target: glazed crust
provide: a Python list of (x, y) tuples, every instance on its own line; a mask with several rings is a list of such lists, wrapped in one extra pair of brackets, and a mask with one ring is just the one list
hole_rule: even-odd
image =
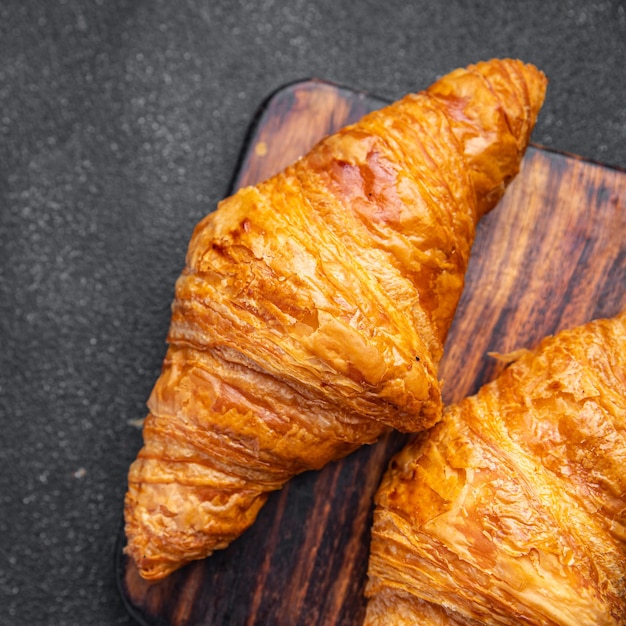
[[(599, 320), (545, 339), (535, 350), (516, 353), (517, 359), (494, 381), (483, 387), (476, 395), (446, 409), (443, 420), (426, 435), (409, 445), (393, 460), (377, 494), (369, 570), (367, 625), (405, 623), (395, 615), (414, 614), (414, 624), (508, 624), (592, 626), (626, 624), (626, 355), (626, 311), (612, 320)], [(439, 615), (440, 622), (426, 617), (427, 611)]]
[(486, 62), (447, 75), (425, 92), (413, 94), (322, 141), (310, 153), (273, 178), (228, 197), (194, 229), (183, 274), (178, 279), (163, 369), (151, 395), (143, 433), (144, 445), (130, 469), (125, 507), (127, 550), (144, 578), (158, 579), (191, 560), (201, 558), (227, 545), (253, 522), (269, 491), (279, 489), (292, 475), (319, 467), (375, 440), (389, 428), (415, 432), (434, 425), (443, 415), (437, 370), (444, 342), (460, 296), (478, 218), (495, 205), (519, 166), (545, 92), (546, 80), (541, 72), (516, 60)]

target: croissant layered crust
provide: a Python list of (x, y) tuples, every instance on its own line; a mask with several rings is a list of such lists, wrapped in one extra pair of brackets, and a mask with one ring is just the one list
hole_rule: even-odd
[(408, 432), (430, 427), (442, 417), (438, 364), (462, 288), (478, 218), (493, 207), (518, 169), (545, 93), (546, 78), (534, 67), (511, 60), (495, 60), (451, 73), (420, 94), (412, 94), (327, 138), (285, 171), (253, 187), (244, 188), (225, 200), (199, 223), (191, 238), (185, 268), (177, 282), (164, 367), (151, 395), (144, 430), (144, 445), (130, 469), (125, 507), (127, 550), (144, 578), (159, 579), (187, 562), (224, 547), (252, 523), (269, 492), (279, 488), (294, 474), (319, 467), (375, 440), (391, 427)]
[(599, 320), (544, 340), (534, 351), (525, 351), (494, 381), (483, 387), (476, 395), (446, 409), (444, 419), (427, 434), (406, 447), (392, 461), (377, 494), (369, 568), (367, 624), (519, 624), (589, 626), (626, 624), (626, 369), (626, 311), (614, 319)]

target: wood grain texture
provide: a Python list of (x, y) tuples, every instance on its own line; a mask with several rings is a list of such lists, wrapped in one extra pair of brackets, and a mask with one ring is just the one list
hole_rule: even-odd
[[(480, 222), (463, 293), (440, 368), (446, 402), (462, 399), (496, 374), (500, 363), (490, 355), (533, 345), (543, 336), (600, 316), (612, 316), (626, 306), (626, 172), (533, 146), (527, 153), (521, 171), (498, 207)], [(145, 583), (122, 553), (123, 538), (121, 534), (116, 573), (123, 598), (136, 621), (149, 626), (252, 625), (358, 625), (362, 620), (373, 494), (391, 455), (404, 443), (405, 437), (395, 434), (321, 470), (296, 477), (282, 491), (272, 494), (252, 528), (225, 550), (181, 570), (159, 583)], [(377, 98), (319, 81), (305, 81), (288, 86), (276, 92), (263, 104), (250, 131), (232, 185), (233, 189), (265, 179), (305, 153), (320, 138), (385, 103)]]

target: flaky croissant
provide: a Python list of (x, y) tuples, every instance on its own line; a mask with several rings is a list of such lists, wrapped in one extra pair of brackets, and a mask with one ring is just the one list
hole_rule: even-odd
[(446, 409), (444, 418), (428, 433), (407, 446), (392, 461), (376, 496), (369, 569), (367, 626), (496, 624), (500, 625), (591, 626), (626, 624), (626, 311), (614, 319), (596, 321), (545, 339), (535, 350), (516, 353), (517, 360), (472, 397)]
[(535, 68), (513, 60), (496, 60), (452, 72), (422, 93), (410, 95), (326, 139), (285, 171), (258, 185), (240, 190), (199, 223), (191, 239), (185, 268), (177, 283), (164, 367), (151, 395), (143, 431), (144, 445), (129, 472), (125, 511), (127, 549), (143, 578), (159, 579), (184, 564), (226, 546), (253, 522), (269, 491), (279, 489), (290, 477), (340, 458), (392, 428), (415, 432), (435, 424), (443, 414), (437, 367), (461, 291), (478, 218), (493, 207), (518, 169), (545, 94), (546, 78)]

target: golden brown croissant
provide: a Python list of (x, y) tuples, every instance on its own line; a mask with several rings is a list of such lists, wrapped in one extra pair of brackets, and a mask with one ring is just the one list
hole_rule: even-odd
[(144, 578), (158, 579), (191, 560), (202, 558), (225, 546), (253, 522), (269, 491), (277, 489), (297, 473), (317, 468), (375, 440), (389, 428), (416, 432), (439, 421), (442, 410), (437, 368), (461, 290), (478, 219), (496, 203), (517, 171), (545, 93), (546, 79), (536, 68), (511, 60), (485, 62), (450, 74), (422, 93), (413, 94), (322, 141), (308, 155), (269, 180), (227, 198), (194, 229), (185, 267), (177, 282), (167, 352), (161, 374), (152, 393), (143, 432), (144, 445), (130, 469), (125, 507), (127, 550)]
[(517, 360), (476, 394), (446, 409), (443, 420), (429, 432), (404, 448), (391, 462), (376, 497), (369, 570), (367, 626), (415, 624), (507, 624), (592, 626), (626, 624), (626, 311), (614, 319), (599, 320), (545, 339), (536, 350), (516, 353)]

